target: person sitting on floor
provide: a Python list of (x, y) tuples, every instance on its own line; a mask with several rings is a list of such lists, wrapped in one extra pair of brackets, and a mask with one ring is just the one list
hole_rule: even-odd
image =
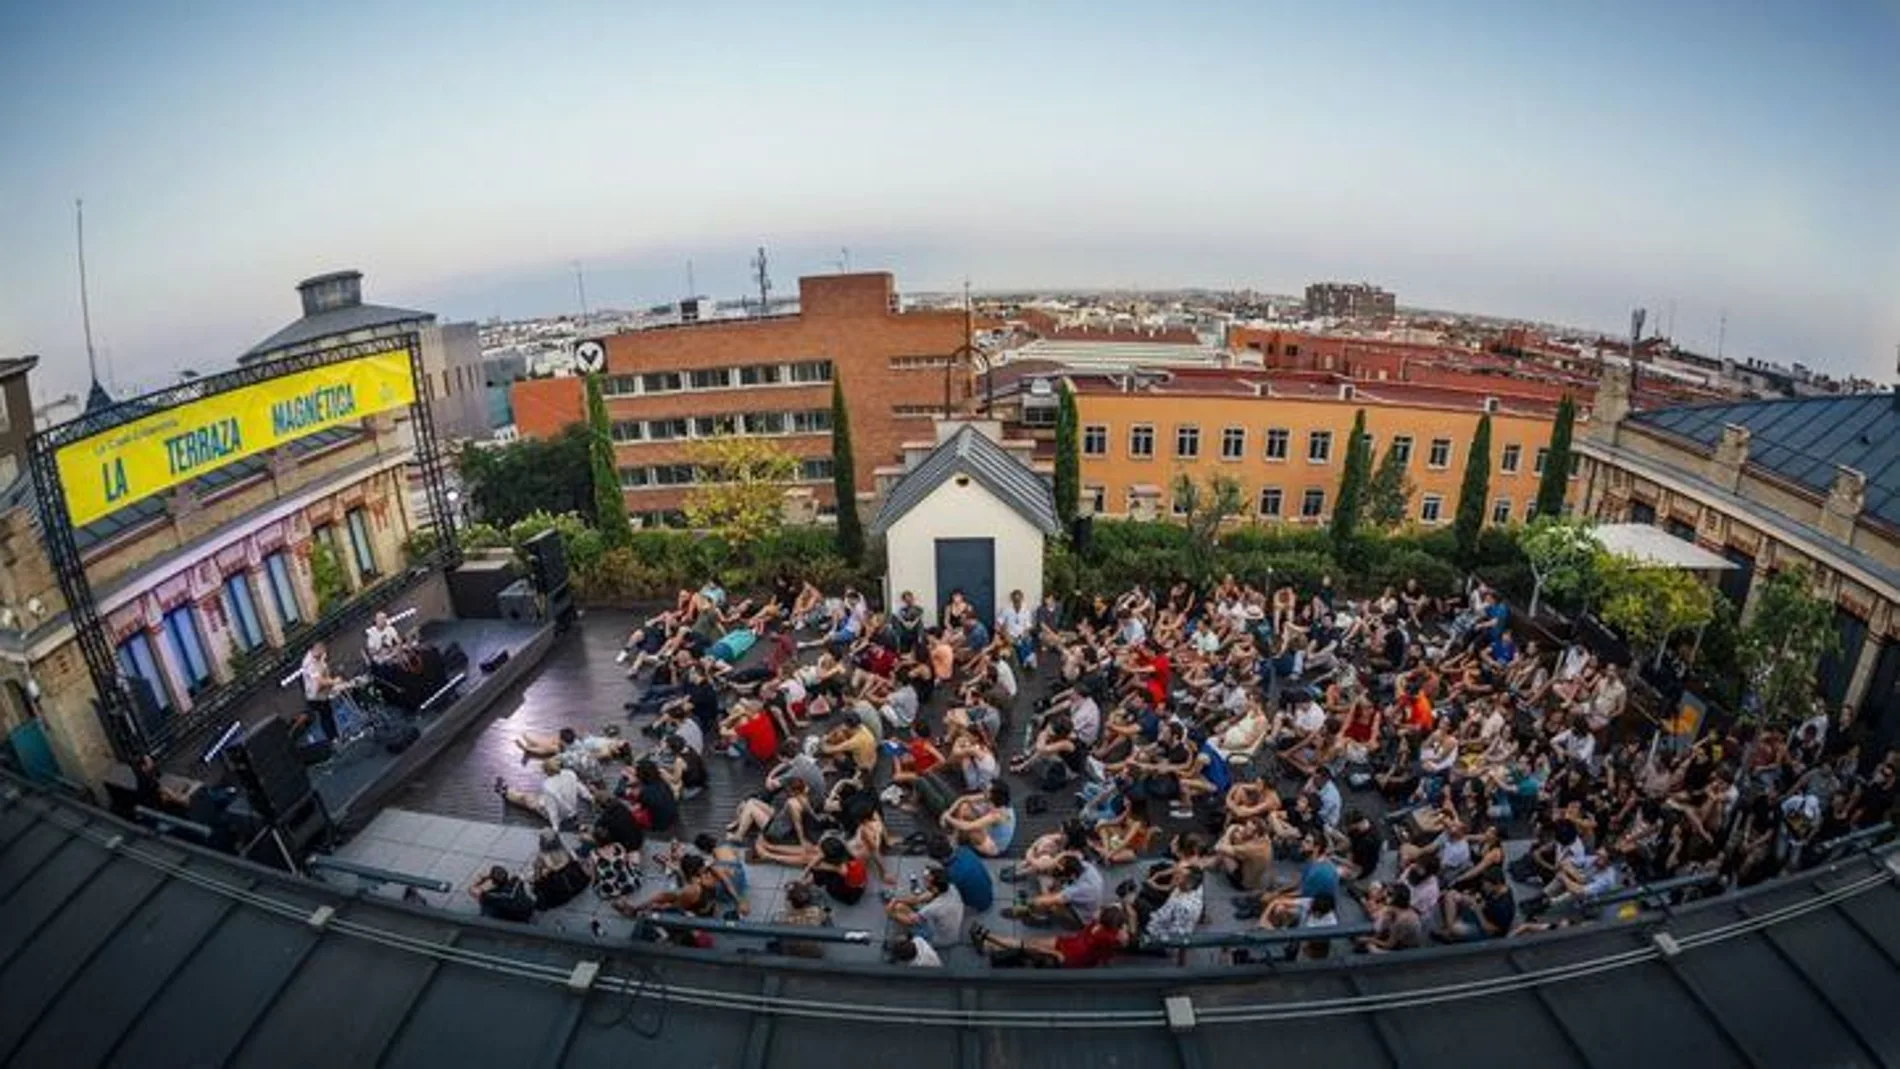
[(985, 857), (1002, 857), (1009, 851), (1017, 826), (1017, 814), (1011, 802), (1011, 793), (1006, 782), (995, 780), (983, 793), (966, 795), (956, 800), (939, 820), (945, 828)]
[(1072, 934), (1050, 938), (1012, 939), (997, 936), (981, 925), (973, 925), (969, 934), (972, 944), (989, 958), (992, 965), (1002, 967), (1027, 965), (1062, 968), (1092, 968), (1107, 964), (1126, 947), (1128, 939), (1123, 908), (1111, 903), (1102, 908), (1098, 917)]
[(548, 758), (541, 763), (545, 778), (538, 793), (531, 795), (508, 787), (504, 778), (496, 777), (493, 790), (507, 803), (541, 815), (553, 828), (558, 829), (574, 821), (580, 814), (587, 789), (578, 776), (558, 758)]

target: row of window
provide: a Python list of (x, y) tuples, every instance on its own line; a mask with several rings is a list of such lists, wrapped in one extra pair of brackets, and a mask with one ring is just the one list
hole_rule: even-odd
[[(1256, 515), (1262, 519), (1286, 519), (1285, 491), (1277, 487), (1265, 487), (1260, 491)], [(1302, 491), (1298, 506), (1297, 518), (1314, 521), (1325, 516), (1326, 491), (1320, 488), (1307, 488)], [(1421, 496), (1418, 517), (1421, 522), (1430, 524), (1443, 523), (1445, 503), (1442, 494), (1429, 493)], [(1496, 524), (1508, 524), (1513, 516), (1513, 504), (1509, 498), (1497, 498), (1490, 503), (1490, 520)], [(1106, 489), (1098, 486), (1089, 488), (1096, 514), (1106, 514)], [(1131, 489), (1128, 493), (1128, 510), (1133, 512), (1141, 495)], [(1177, 516), (1185, 515), (1185, 503), (1177, 500), (1171, 503), (1171, 512)], [(1524, 519), (1531, 520), (1535, 502), (1527, 506)]]
[[(1236, 462), (1246, 457), (1248, 431), (1245, 427), (1229, 426), (1220, 430), (1219, 458)], [(1201, 430), (1197, 424), (1176, 425), (1173, 456), (1178, 459), (1198, 459), (1201, 454)], [(1129, 428), (1128, 456), (1143, 459), (1155, 456), (1156, 432), (1153, 424), (1135, 424)], [(1108, 453), (1109, 428), (1104, 424), (1092, 424), (1082, 427), (1081, 450), (1085, 457), (1105, 457)], [(1334, 434), (1330, 429), (1307, 432), (1306, 457), (1310, 463), (1330, 463), (1333, 454)], [(1282, 462), (1288, 458), (1292, 432), (1283, 428), (1268, 428), (1265, 432), (1265, 460)], [(1450, 467), (1455, 446), (1451, 438), (1433, 438), (1429, 443), (1426, 465), (1436, 470)], [(1515, 475), (1521, 467), (1522, 445), (1508, 443), (1500, 449), (1498, 471)], [(1388, 448), (1396, 453), (1402, 466), (1410, 464), (1415, 441), (1411, 435), (1396, 435)], [(1549, 451), (1545, 446), (1536, 449), (1533, 471), (1541, 476)]]
[(936, 369), (941, 370), (952, 365), (952, 358), (947, 355), (909, 355), (889, 358), (889, 369), (895, 371)]
[[(198, 693), (211, 683), (214, 674), (196, 607), (189, 602), (164, 613), (157, 634), (188, 696)], [(235, 648), (245, 654), (265, 646), (268, 640), (250, 573), (240, 571), (224, 578), (220, 594)], [(161, 714), (175, 710), (177, 699), (149, 635), (143, 630), (132, 633), (117, 648), (117, 658), (122, 672), (149, 685), (154, 703)], [(263, 556), (260, 580), (283, 629), (291, 629), (307, 620), (285, 551), (279, 550)], [(366, 581), (379, 575), (366, 511), (358, 507), (347, 512), (344, 520), (357, 573)], [(313, 537), (335, 553), (341, 551), (335, 526), (322, 524), (313, 530)]]
[(714, 438), (735, 435), (775, 435), (824, 433), (832, 430), (831, 412), (828, 408), (787, 412), (760, 412), (731, 415), (638, 420), (634, 419), (612, 421), (610, 429), (612, 440), (620, 443)]
[[(651, 487), (671, 487), (701, 485), (718, 481), (707, 477), (703, 469), (689, 463), (678, 463), (618, 468), (619, 481), (622, 489), (641, 489)], [(803, 482), (830, 480), (833, 474), (833, 463), (830, 457), (800, 459), (797, 480)]]
[(757, 364), (679, 371), (657, 371), (638, 374), (607, 375), (601, 383), (605, 396), (628, 396), (684, 392), (752, 388), (764, 386), (819, 384), (831, 382), (833, 366), (828, 359), (785, 363)]

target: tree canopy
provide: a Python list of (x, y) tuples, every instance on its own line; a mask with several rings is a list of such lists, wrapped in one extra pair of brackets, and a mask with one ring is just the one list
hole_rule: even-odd
[(1397, 451), (1389, 442), (1376, 473), (1367, 485), (1361, 514), (1366, 523), (1386, 532), (1401, 525), (1407, 517), (1410, 498), (1414, 488), (1406, 470), (1406, 458)]
[(837, 544), (839, 555), (852, 566), (857, 566), (864, 557), (864, 534), (858, 510), (854, 460), (848, 409), (845, 402), (841, 379), (834, 376), (832, 398), (832, 439), (833, 483), (837, 512)]
[(577, 422), (553, 438), (526, 438), (491, 448), (471, 446), (463, 449), (458, 460), (458, 470), (472, 514), (481, 521), (504, 528), (537, 511), (578, 513), (594, 523), (596, 510), (590, 477), (589, 431), (586, 424)]
[(1365, 432), (1366, 416), (1364, 409), (1358, 409), (1348, 440), (1345, 461), (1335, 502), (1330, 531), (1334, 554), (1339, 560), (1347, 560), (1354, 555), (1354, 541), (1362, 512), (1371, 465), (1370, 446)]
[(1811, 574), (1803, 567), (1786, 568), (1762, 579), (1754, 606), (1738, 637), (1737, 647), (1756, 715), (1771, 721), (1784, 722), (1806, 716), (1816, 688), (1816, 672), (1822, 659), (1840, 648), (1832, 604), (1813, 593)]
[(1534, 516), (1562, 516), (1568, 485), (1568, 478), (1574, 464), (1571, 447), (1575, 414), (1574, 400), (1567, 394), (1560, 400), (1555, 416), (1544, 467), (1535, 497)]
[(1056, 456), (1053, 489), (1057, 514), (1066, 531), (1079, 512), (1080, 488), (1079, 434), (1077, 407), (1073, 393), (1065, 381), (1060, 387), (1055, 435)]
[(1487, 413), (1481, 416), (1468, 451), (1453, 526), (1454, 540), (1460, 563), (1468, 567), (1477, 557), (1479, 536), (1484, 524), (1490, 472), (1491, 420)]
[(684, 498), (683, 507), (689, 527), (714, 533), (736, 546), (747, 546), (773, 535), (782, 525), (786, 489), (799, 473), (799, 459), (767, 439), (734, 435), (724, 435), (695, 443), (688, 452), (697, 469), (696, 487)]
[(620, 483), (610, 424), (599, 375), (587, 375), (585, 381), (588, 423), (590, 475), (595, 525), (607, 547), (625, 546), (631, 542), (632, 531), (624, 496)]

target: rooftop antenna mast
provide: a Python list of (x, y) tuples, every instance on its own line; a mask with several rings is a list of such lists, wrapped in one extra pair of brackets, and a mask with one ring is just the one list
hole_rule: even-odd
[(695, 282), (693, 261), (690, 257), (686, 263), (686, 279), (687, 289), (686, 296), (691, 297), (697, 296), (696, 286)]
[(88, 285), (85, 256), (83, 219), (83, 199), (75, 199), (79, 276), (83, 331), (91, 383), (96, 391), (99, 386), (99, 378), (96, 355), (90, 322)]
[(771, 287), (768, 271), (768, 261), (765, 247), (759, 246), (755, 257), (751, 262), (759, 294), (759, 316), (765, 316), (769, 310), (769, 294)]
[(1725, 307), (1720, 313), (1718, 324), (1718, 336), (1715, 356), (1718, 361), (1722, 360), (1725, 346), (1726, 323), (1727, 313)]
[(583, 268), (579, 261), (573, 261), (572, 265), (577, 285), (577, 289), (581, 315), (581, 322), (585, 323), (589, 318), (589, 312), (586, 294)]

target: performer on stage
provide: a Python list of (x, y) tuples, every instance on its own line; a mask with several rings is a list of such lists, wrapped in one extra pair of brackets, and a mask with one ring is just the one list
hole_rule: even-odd
[(379, 611), (375, 614), (372, 624), (366, 631), (365, 653), (374, 664), (393, 664), (405, 661), (409, 645), (391, 621), (386, 612)]
[(314, 716), (321, 724), (326, 739), (332, 742), (339, 741), (333, 700), (340, 681), (330, 674), (325, 643), (319, 642), (312, 645), (303, 658), (301, 672), (306, 705), (306, 717)]

